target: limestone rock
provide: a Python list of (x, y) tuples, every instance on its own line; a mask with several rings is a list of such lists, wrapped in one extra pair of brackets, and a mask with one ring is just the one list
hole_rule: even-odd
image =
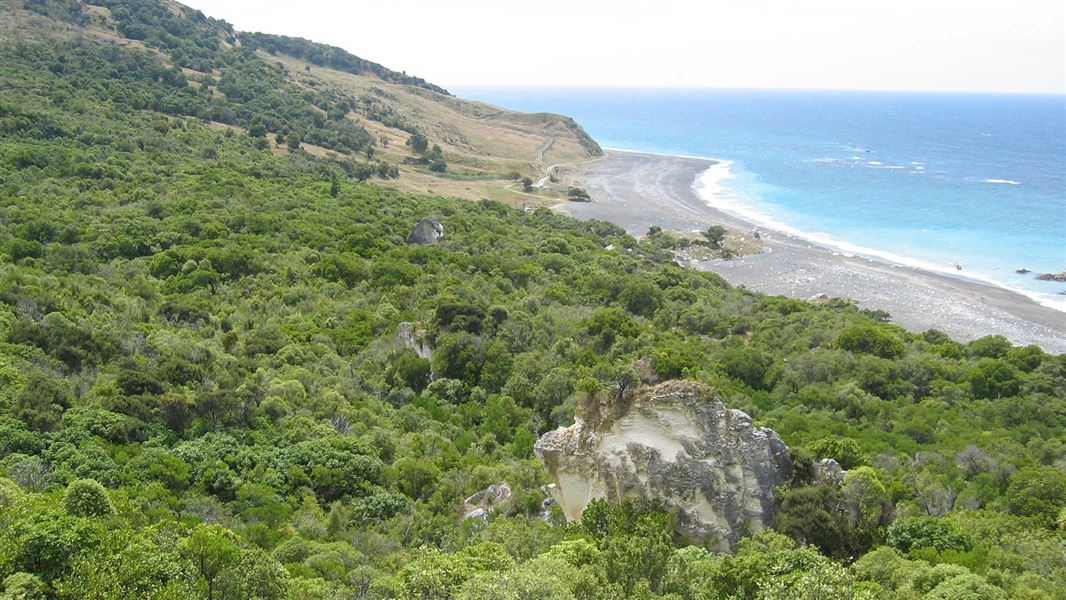
[(421, 358), (429, 360), (432, 359), (433, 350), (428, 341), (429, 335), (427, 331), (423, 330), (416, 330), (413, 323), (407, 322), (400, 323), (397, 335), (399, 340), (402, 345), (412, 350)]
[(411, 235), (408, 240), (408, 243), (420, 245), (424, 245), (437, 243), (445, 239), (445, 232), (443, 224), (437, 219), (433, 217), (426, 217), (419, 221), (414, 228)]
[(504, 481), (503, 483), (491, 485), (465, 499), (462, 510), (462, 518), (466, 519), (477, 518), (486, 519), (497, 507), (510, 499), (513, 495), (512, 488)]
[(774, 431), (752, 425), (750, 417), (741, 411), (726, 408), (712, 389), (699, 383), (674, 381), (643, 389), (621, 401), (608, 401), (581, 409), (574, 425), (544, 434), (534, 448), (557, 485), (551, 491), (569, 521), (579, 520), (586, 506), (595, 498), (615, 502), (628, 498), (659, 500), (668, 508), (679, 510), (681, 534), (693, 539), (705, 539), (726, 552), (744, 533), (756, 533), (771, 525), (776, 508), (772, 490), (787, 481), (792, 469), (791, 453)]
[(814, 464), (812, 469), (814, 480), (820, 483), (832, 485), (839, 485), (843, 480), (847, 473), (836, 460), (830, 458), (826, 458)]

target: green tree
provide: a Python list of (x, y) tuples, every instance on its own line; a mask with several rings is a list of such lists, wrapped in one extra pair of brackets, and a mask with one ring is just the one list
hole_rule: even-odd
[(1053, 525), (1066, 499), (1066, 474), (1053, 467), (1028, 467), (1020, 470), (1012, 476), (1006, 494), (1007, 503), (1011, 512), (1017, 515), (1035, 517), (1048, 526)]
[(663, 302), (662, 290), (652, 282), (639, 276), (626, 279), (619, 294), (619, 301), (626, 309), (633, 314), (647, 317), (653, 315)]
[(219, 588), (224, 574), (239, 561), (241, 552), (233, 533), (221, 526), (201, 524), (195, 527), (188, 537), (182, 540), (180, 546), (181, 554), (194, 565), (206, 590), (208, 600), (222, 597)]
[(431, 371), (430, 361), (420, 357), (412, 350), (404, 348), (393, 360), (386, 370), (386, 379), (391, 385), (408, 387), (417, 393), (421, 393), (429, 383)]
[(64, 509), (71, 515), (85, 517), (100, 517), (114, 514), (115, 511), (106, 490), (99, 482), (89, 479), (72, 481), (68, 486), (63, 498)]
[(1005, 600), (1009, 597), (1003, 590), (988, 583), (984, 578), (973, 574), (964, 574), (943, 581), (922, 597), (931, 600)]
[(414, 152), (421, 154), (425, 153), (429, 147), (428, 137), (421, 133), (416, 132), (411, 134), (407, 141), (407, 145), (411, 147)]
[(855, 439), (844, 437), (831, 437), (818, 440), (806, 446), (815, 459), (832, 458), (844, 469), (852, 469), (868, 463), (870, 458), (863, 452)]
[(951, 524), (939, 518), (924, 516), (898, 518), (887, 529), (887, 544), (903, 552), (925, 548), (933, 548), (941, 552), (950, 550), (961, 551), (968, 551), (972, 545), (972, 541), (965, 535), (957, 532)]
[(291, 151), (296, 151), (300, 149), (302, 140), (300, 134), (295, 131), (290, 131), (285, 137), (285, 141), (287, 148)]
[(974, 394), (979, 398), (995, 399), (1015, 395), (1019, 388), (1019, 382), (1015, 371), (1007, 362), (997, 359), (986, 358), (980, 360), (969, 376), (970, 384)]
[(710, 227), (702, 233), (703, 236), (709, 245), (714, 248), (720, 248), (727, 232), (725, 227), (719, 225), (715, 225)]
[(7, 576), (3, 582), (3, 590), (0, 594), (0, 600), (45, 600), (48, 596), (48, 590), (46, 585), (37, 577), (29, 573), (20, 572)]
[(853, 326), (845, 329), (837, 336), (836, 347), (845, 350), (857, 353), (865, 353), (889, 359), (898, 358), (904, 354), (904, 347), (901, 341), (894, 335), (877, 326)]

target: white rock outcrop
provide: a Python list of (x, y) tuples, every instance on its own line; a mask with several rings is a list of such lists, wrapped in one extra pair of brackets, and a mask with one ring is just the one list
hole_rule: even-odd
[(712, 389), (699, 383), (677, 381), (643, 389), (620, 401), (607, 401), (581, 409), (574, 425), (544, 434), (534, 447), (556, 483), (552, 493), (568, 520), (577, 521), (588, 504), (597, 498), (617, 503), (626, 498), (657, 500), (669, 509), (678, 510), (680, 532), (690, 538), (704, 540), (725, 552), (745, 533), (756, 533), (771, 525), (776, 508), (772, 490), (787, 481), (793, 467), (789, 449), (773, 430), (753, 426), (750, 417), (742, 411), (726, 408)]

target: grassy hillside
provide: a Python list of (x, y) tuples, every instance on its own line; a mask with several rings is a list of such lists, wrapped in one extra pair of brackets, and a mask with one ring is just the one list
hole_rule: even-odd
[[(524, 192), (514, 176), (542, 177), (550, 165), (577, 162), (602, 153), (598, 145), (571, 119), (557, 115), (517, 113), (454, 97), (441, 87), (359, 58), (338, 48), (290, 37), (234, 31), (233, 26), (171, 1), (102, 0), (90, 3), (67, 0), (3, 0), (5, 11), (0, 33), (8, 41), (75, 44), (92, 42), (141, 51), (171, 79), (169, 95), (184, 96), (179, 103), (159, 108), (171, 114), (190, 116), (245, 132), (254, 130), (280, 153), (289, 152), (291, 135), (302, 151), (346, 164), (349, 171), (364, 165), (366, 172), (389, 173), (394, 166), (399, 176), (385, 176), (383, 183), (409, 191), (432, 192), (471, 199), (491, 198), (514, 205), (547, 205), (564, 197), (551, 189)], [(430, 169), (432, 162), (406, 144), (415, 132), (426, 137), (431, 147), (439, 145), (442, 169)]]
[[(364, 182), (352, 144), (364, 153), (377, 121), (332, 118), (350, 97), (302, 80), (327, 69), (276, 68), (224, 38), (225, 24), (208, 20), (184, 33), (174, 5), (166, 5), (169, 55), (85, 21), (106, 14), (103, 9), (48, 0), (14, 13), (4, 1), (0, 68), (0, 598), (126, 599), (571, 598), (1064, 598), (1063, 530), (1066, 486), (1066, 358), (990, 337), (962, 345), (935, 331), (913, 335), (843, 301), (814, 304), (732, 289), (717, 276), (679, 268), (666, 252), (609, 224), (389, 188), (377, 173)], [(796, 475), (778, 494), (782, 506), (776, 530), (745, 539), (732, 556), (719, 556), (671, 538), (671, 515), (652, 505), (592, 506), (581, 525), (566, 525), (546, 499), (544, 470), (531, 452), (538, 433), (572, 421), (576, 406), (674, 377), (703, 381), (782, 436), (798, 457)], [(503, 114), (420, 87), (330, 69), (338, 81), (369, 81), (479, 121), (540, 119)], [(464, 519), (464, 499), (502, 482), (513, 490), (482, 518)], [(441, 219), (447, 239), (429, 247), (407, 243), (414, 224), (427, 215)], [(811, 464), (832, 457), (850, 471), (839, 486), (815, 479)], [(213, 83), (169, 61), (178, 50), (212, 74)], [(398, 182), (431, 175), (420, 165), (404, 165)], [(300, 130), (294, 152), (267, 139)]]

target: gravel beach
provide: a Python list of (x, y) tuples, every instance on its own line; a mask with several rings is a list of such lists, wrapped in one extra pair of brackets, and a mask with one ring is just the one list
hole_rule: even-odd
[[(1043, 306), (1018, 293), (978, 282), (911, 267), (843, 254), (790, 235), (758, 227), (766, 249), (762, 253), (733, 260), (718, 260), (695, 263), (690, 266), (718, 273), (733, 284), (764, 293), (807, 299), (818, 294), (854, 299), (862, 308), (886, 310), (895, 322), (915, 332), (938, 329), (964, 342), (992, 334), (1002, 335), (1019, 345), (1035, 344), (1052, 353), (1066, 353), (1066, 313)], [(675, 230), (696, 230), (719, 224), (750, 231), (756, 225), (708, 206), (691, 187), (696, 178), (715, 162), (709, 160), (612, 150), (603, 158), (577, 166), (562, 175), (566, 183), (582, 187), (590, 193), (594, 202), (560, 204), (555, 209), (582, 219), (596, 218), (616, 223), (637, 237), (644, 235), (652, 224)]]

